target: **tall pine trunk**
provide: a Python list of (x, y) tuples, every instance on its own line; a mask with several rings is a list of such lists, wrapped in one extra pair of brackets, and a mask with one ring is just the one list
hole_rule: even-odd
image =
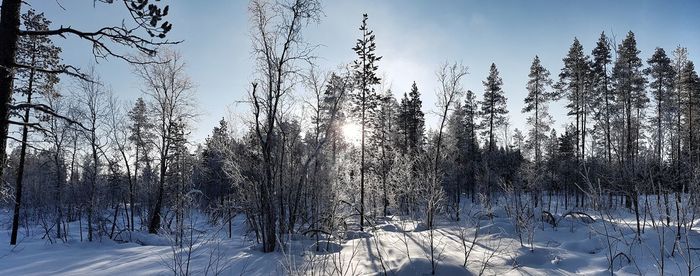
[[(30, 111), (30, 107), (27, 107), (24, 114), (23, 121), (20, 155), (16, 178), (15, 200), (10, 244), (15, 245), (17, 241), (17, 237), (19, 228), (20, 213), (22, 194), (24, 170), (28, 133), (28, 127)], [(35, 72), (33, 68), (30, 73), (27, 95), (27, 104), (31, 104), (33, 89), (33, 84)], [(6, 155), (3, 151), (0, 155)]]

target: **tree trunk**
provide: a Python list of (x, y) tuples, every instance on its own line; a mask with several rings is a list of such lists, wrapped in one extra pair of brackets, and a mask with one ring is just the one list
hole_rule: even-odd
[[(15, 201), (10, 244), (15, 245), (17, 241), (18, 230), (19, 226), (20, 213), (22, 193), (22, 186), (24, 171), (28, 133), (28, 127), (30, 111), (29, 107), (25, 109), (23, 121), (21, 146), (19, 163), (18, 165), (16, 178)], [(29, 81), (29, 85), (27, 93), (27, 104), (31, 104), (33, 89), (33, 84), (35, 71), (32, 69), (30, 73)]]
[[(2, 5), (0, 9), (0, 109), (0, 180), (4, 179), (4, 170), (6, 162), (6, 151), (10, 111), (10, 107), (12, 96), (14, 76), (12, 69), (15, 62), (15, 58), (17, 49), (18, 33), (20, 22), (20, 16), (21, 0), (2, 0)], [(16, 231), (19, 218), (13, 216), (13, 235), (11, 240), (11, 244), (16, 244)], [(15, 207), (15, 216), (19, 216), (19, 202), (21, 198), (17, 197)], [(21, 189), (17, 189), (18, 194), (21, 196)]]

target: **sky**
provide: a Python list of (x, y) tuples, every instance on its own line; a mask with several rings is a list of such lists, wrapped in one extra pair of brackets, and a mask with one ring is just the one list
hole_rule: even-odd
[[(399, 98), (415, 80), (422, 95), (427, 128), (435, 128), (439, 124), (435, 96), (438, 85), (435, 71), (446, 62), (460, 62), (468, 67), (469, 74), (464, 78), (463, 87), (473, 91), (481, 98), (490, 63), (495, 63), (501, 73), (512, 128), (527, 129), (525, 115), (520, 112), (525, 98), (527, 77), (533, 59), (536, 54), (555, 80), (563, 65), (562, 61), (575, 37), (580, 40), (586, 53), (590, 53), (602, 31), (620, 42), (630, 30), (635, 33), (641, 58), (646, 61), (657, 47), (663, 47), (669, 55), (679, 44), (688, 48), (690, 60), (700, 63), (700, 1), (472, 1), (412, 1), (386, 0), (322, 1), (323, 13), (320, 22), (310, 24), (303, 32), (308, 43), (319, 45), (315, 52), (319, 68), (328, 72), (357, 58), (351, 49), (361, 33), (358, 29), (364, 12), (369, 15), (368, 26), (376, 34), (377, 54), (384, 57), (378, 64), (384, 83)], [(222, 117), (233, 121), (234, 127), (240, 130), (248, 110), (247, 92), (254, 75), (247, 1), (163, 1), (171, 6), (167, 20), (174, 24), (168, 39), (183, 42), (173, 47), (181, 52), (187, 64), (187, 72), (195, 84), (199, 114), (190, 135), (193, 142), (202, 142)], [(27, 0), (24, 9), (30, 6), (53, 21), (53, 27), (68, 26), (87, 31), (108, 25), (118, 25), (130, 19), (121, 1), (111, 4), (89, 1), (65, 0)], [(69, 37), (55, 39), (55, 43), (63, 48), (63, 62), (85, 68), (94, 63), (103, 81), (123, 101), (133, 101), (142, 95), (141, 86), (127, 63), (117, 59), (94, 59), (88, 42)], [(562, 101), (551, 104), (550, 111), (558, 129), (569, 121)], [(300, 87), (291, 103), (300, 105), (306, 92)], [(62, 86), (66, 90), (72, 89), (67, 84)]]

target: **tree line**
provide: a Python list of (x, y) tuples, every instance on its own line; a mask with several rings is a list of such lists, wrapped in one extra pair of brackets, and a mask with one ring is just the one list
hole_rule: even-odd
[[(235, 214), (242, 214), (264, 252), (276, 251), (290, 234), (334, 235), (352, 230), (370, 230), (377, 220), (395, 214), (415, 216), (432, 229), (437, 215), (459, 219), (464, 199), (494, 207), (506, 191), (531, 196), (534, 207), (551, 208), (553, 197), (564, 197), (566, 210), (602, 203), (590, 195), (595, 189), (606, 196), (603, 206), (623, 205), (637, 214), (637, 232), (641, 232), (639, 195), (654, 195), (667, 201), (672, 194), (679, 205), (685, 192), (695, 204), (700, 156), (700, 80), (686, 48), (678, 46), (670, 56), (660, 47), (644, 60), (631, 30), (620, 43), (603, 32), (588, 55), (576, 37), (554, 78), (536, 55), (532, 60), (524, 99), (522, 113), (527, 115), (527, 130), (510, 129), (508, 102), (498, 68), (493, 62), (481, 88), (466, 89), (461, 82), (469, 75), (467, 67), (459, 62), (442, 64), (435, 72), (439, 86), (435, 93), (439, 125), (426, 127), (420, 83), (398, 94), (385, 86), (379, 73), (382, 60), (367, 14), (362, 15), (356, 45), (348, 45), (357, 58), (327, 73), (315, 66), (314, 44), (303, 37), (306, 26), (320, 20), (321, 4), (314, 0), (272, 1), (252, 0), (249, 6), (255, 73), (247, 90), (248, 113), (240, 135), (234, 135), (230, 123), (222, 119), (202, 145), (188, 142), (188, 131), (196, 119), (195, 92), (180, 53), (166, 47), (156, 54), (128, 56), (134, 77), (140, 81), (144, 96), (130, 103), (116, 98), (94, 69), (81, 74), (70, 94), (59, 90), (60, 49), (51, 42), (50, 21), (31, 9), (22, 15), (22, 24), (33, 36), (20, 36), (15, 57), (18, 64), (28, 64), (15, 73), (13, 112), (9, 121), (21, 126), (17, 147), (10, 152), (4, 176), (14, 210), (12, 243), (16, 242), (20, 225), (40, 224), (51, 239), (67, 240), (69, 222), (79, 221), (91, 242), (96, 236), (123, 239), (122, 233), (137, 231), (174, 234), (182, 242), (190, 208), (202, 211), (212, 224), (230, 225)], [(556, 132), (548, 108), (551, 103), (564, 101), (570, 118), (561, 134)], [(360, 125), (359, 144), (349, 141), (342, 130), (352, 122)], [(291, 108), (295, 91), (304, 91), (304, 101)]]

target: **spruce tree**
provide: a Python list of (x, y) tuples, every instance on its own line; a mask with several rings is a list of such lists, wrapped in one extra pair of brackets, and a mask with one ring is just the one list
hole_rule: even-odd
[(422, 102), (420, 98), (420, 93), (415, 82), (413, 82), (409, 93), (405, 93), (401, 101), (397, 117), (399, 130), (402, 136), (399, 142), (402, 152), (414, 154), (422, 148), (424, 131), (425, 130), (424, 121), (424, 114), (422, 111)]
[(378, 84), (381, 80), (376, 73), (378, 66), (374, 64), (382, 58), (375, 54), (376, 46), (373, 31), (368, 29), (367, 24), (368, 16), (364, 13), (362, 23), (359, 29), (362, 33), (362, 37), (358, 39), (356, 45), (353, 49), (359, 57), (355, 60), (352, 66), (354, 70), (354, 76), (358, 90), (353, 96), (355, 104), (355, 112), (359, 113), (360, 117), (361, 131), (361, 140), (360, 149), (361, 153), (360, 176), (360, 227), (363, 232), (364, 224), (365, 178), (365, 140), (368, 114), (376, 107), (378, 100), (378, 96), (372, 86)]
[(502, 88), (503, 83), (496, 66), (495, 63), (492, 63), (488, 77), (483, 83), (485, 90), (482, 101), (480, 102), (481, 108), (480, 114), (482, 119), (482, 124), (483, 134), (486, 135), (488, 152), (492, 152), (496, 149), (495, 140), (495, 131), (504, 124), (506, 120), (505, 115), (509, 112), (506, 108), (506, 103), (507, 99)]

